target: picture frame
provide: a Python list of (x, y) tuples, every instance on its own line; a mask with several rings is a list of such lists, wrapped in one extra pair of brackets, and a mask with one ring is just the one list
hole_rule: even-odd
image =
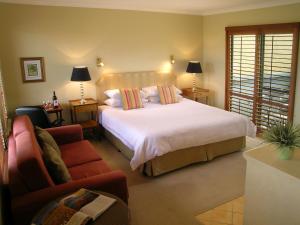
[(20, 60), (22, 76), (23, 83), (32, 82), (44, 82), (45, 80), (45, 74), (44, 57), (21, 57)]

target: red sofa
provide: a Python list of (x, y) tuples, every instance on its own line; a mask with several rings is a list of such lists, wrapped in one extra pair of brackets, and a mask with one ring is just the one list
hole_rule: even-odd
[(112, 171), (102, 159), (89, 142), (83, 139), (82, 129), (80, 125), (72, 125), (48, 129), (60, 147), (63, 159), (70, 173), (72, 180), (63, 184), (56, 185), (51, 178), (44, 164), (41, 154), (41, 150), (36, 138), (33, 126), (28, 116), (17, 116), (14, 121), (12, 133), (9, 138), (8, 149), (8, 164), (9, 186), (11, 194), (11, 207), (14, 224), (20, 224), (25, 225), (29, 223), (31, 219), (38, 210), (50, 201), (55, 199), (60, 196), (73, 192), (81, 188), (93, 189), (111, 193), (119, 197), (127, 203), (128, 197), (128, 193), (126, 177), (122, 171)]

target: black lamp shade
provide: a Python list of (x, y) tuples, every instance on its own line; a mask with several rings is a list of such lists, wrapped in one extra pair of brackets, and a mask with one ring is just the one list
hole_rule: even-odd
[(72, 75), (71, 77), (71, 81), (87, 81), (91, 80), (91, 78), (87, 67), (73, 67)]
[(196, 61), (190, 61), (188, 64), (186, 71), (188, 73), (202, 73), (202, 70), (200, 62)]

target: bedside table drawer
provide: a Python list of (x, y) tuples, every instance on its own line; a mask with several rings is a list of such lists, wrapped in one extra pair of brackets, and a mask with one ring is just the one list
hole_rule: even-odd
[(191, 100), (195, 100), (196, 99), (192, 96), (188, 95), (182, 95), (183, 97)]
[(195, 96), (198, 97), (206, 97), (210, 94), (209, 93), (203, 92), (198, 92), (200, 93), (195, 93)]
[(74, 107), (74, 111), (77, 112), (86, 112), (97, 111), (98, 109), (97, 105), (95, 104), (91, 105), (82, 105)]

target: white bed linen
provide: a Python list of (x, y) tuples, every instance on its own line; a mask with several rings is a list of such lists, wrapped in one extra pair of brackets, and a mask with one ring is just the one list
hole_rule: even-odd
[(134, 151), (134, 155), (130, 163), (132, 169), (134, 170), (144, 163), (158, 156), (180, 149), (208, 144), (238, 137), (245, 136), (255, 137), (256, 133), (256, 127), (247, 117), (220, 109), (192, 101), (184, 98), (181, 102), (167, 105), (162, 105), (158, 103), (150, 103), (144, 104), (144, 108), (129, 110), (125, 111), (121, 108), (115, 108), (108, 106), (100, 106), (100, 124), (118, 138), (129, 148)]

